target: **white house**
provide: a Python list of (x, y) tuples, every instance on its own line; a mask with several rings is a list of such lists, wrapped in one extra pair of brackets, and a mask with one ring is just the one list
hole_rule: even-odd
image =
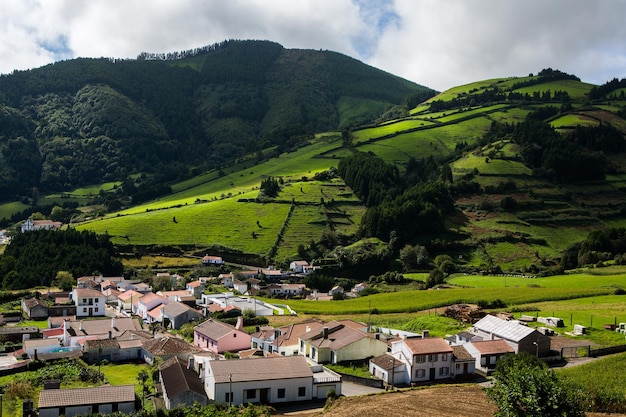
[(132, 307), (140, 298), (145, 295), (134, 290), (127, 290), (122, 292), (118, 296), (118, 311), (122, 311), (128, 313), (132, 313)]
[[(434, 338), (426, 337), (424, 338), (409, 338), (396, 341), (391, 343), (391, 356), (405, 364), (405, 371), (402, 376), (402, 380), (406, 384), (444, 380), (451, 378), (451, 369), (453, 361), (453, 348), (442, 338)], [(399, 379), (395, 379), (396, 383)]]
[(60, 222), (55, 222), (51, 220), (33, 220), (29, 218), (21, 225), (21, 232), (23, 233), (29, 231), (46, 230), (50, 230), (60, 228), (63, 224)]
[(505, 355), (515, 353), (513, 348), (503, 339), (497, 339), (493, 340), (485, 340), (468, 343), (462, 346), (475, 358), (475, 370), (483, 374), (488, 375), (494, 370), (498, 360)]
[(105, 315), (105, 310), (106, 296), (99, 291), (87, 288), (76, 288), (69, 294), (76, 307), (76, 317), (90, 317), (99, 316), (101, 317)]
[(309, 263), (307, 261), (303, 260), (295, 260), (290, 263), (290, 270), (296, 273), (302, 273), (304, 272), (304, 268), (310, 267)]
[(170, 300), (166, 297), (161, 296), (153, 293), (148, 293), (142, 297), (137, 300), (137, 309), (135, 313), (145, 321), (150, 323), (159, 321), (160, 314), (159, 307), (169, 304)]
[(222, 258), (218, 256), (209, 256), (207, 253), (202, 259), (202, 263), (205, 265), (220, 265), (224, 264), (224, 262)]
[(206, 362), (206, 369), (203, 373), (205, 391), (209, 399), (218, 403), (237, 405), (248, 403), (284, 403), (326, 398), (328, 392), (333, 389), (339, 396), (341, 392), (341, 376), (320, 366), (310, 367), (303, 356), (278, 356), (264, 358), (233, 360), (215, 360)]
[(305, 295), (306, 288), (305, 284), (292, 283), (288, 284), (274, 284), (269, 286), (268, 289), (271, 296), (280, 296), (284, 297), (287, 296), (291, 297), (296, 296), (301, 296)]
[(121, 386), (102, 386), (94, 388), (52, 389), (44, 389), (39, 395), (38, 409), (40, 417), (72, 417), (76, 415), (88, 415), (96, 413), (108, 414), (117, 412), (125, 414), (129, 414), (135, 411), (137, 402), (134, 387), (133, 385), (125, 385)]

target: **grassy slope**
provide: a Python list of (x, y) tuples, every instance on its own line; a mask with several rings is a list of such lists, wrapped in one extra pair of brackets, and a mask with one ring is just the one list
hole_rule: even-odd
[[(173, 186), (174, 194), (121, 212), (119, 218), (112, 217), (85, 225), (89, 229), (108, 232), (118, 237), (128, 235), (127, 243), (193, 243), (199, 245), (218, 244), (260, 254), (268, 253), (276, 241), (268, 236), (277, 233), (286, 219), (285, 204), (271, 204), (253, 210), (250, 203), (237, 203), (235, 199), (256, 197), (259, 183), (267, 176), (283, 177), (287, 184), (278, 198), (286, 203), (293, 201), (305, 204), (294, 209), (285, 230), (285, 236), (276, 249), (281, 259), (293, 255), (297, 246), (316, 239), (324, 229), (327, 214), (319, 206), (324, 191), (320, 184), (299, 182), (303, 176), (311, 177), (314, 173), (337, 165), (338, 159), (352, 152), (343, 147), (340, 134), (318, 135), (311, 145), (255, 165), (252, 157), (225, 169), (223, 178), (212, 172)], [(517, 159), (518, 150), (513, 143), (500, 143), (469, 152), (451, 164), (455, 178), (477, 171), (476, 181), (484, 187), (512, 181), (517, 188), (510, 193), (520, 205), (517, 211), (511, 213), (498, 210), (503, 194), (489, 194), (457, 199), (457, 205), (464, 215), (453, 223), (453, 227), (470, 235), (468, 244), (476, 249), (464, 255), (465, 261), (476, 266), (492, 262), (501, 265), (504, 270), (525, 268), (542, 259), (555, 257), (572, 243), (583, 239), (590, 230), (607, 225), (622, 225), (626, 222), (618, 217), (605, 218), (622, 199), (618, 188), (626, 185), (626, 176), (614, 175), (604, 184), (559, 186), (541, 178), (533, 177), (532, 172)], [(498, 104), (457, 111), (427, 113), (423, 105), (413, 110), (420, 115), (353, 132), (353, 143), (357, 151), (374, 152), (387, 161), (402, 165), (411, 157), (446, 156), (461, 142), (473, 144), (486, 132), (493, 121), (513, 123), (521, 121), (534, 106), (513, 107), (509, 104)], [(552, 120), (556, 127), (569, 128), (582, 120), (602, 120), (626, 124), (607, 109), (587, 107)], [(449, 100), (461, 94), (479, 93), (495, 86), (504, 90), (529, 77), (487, 80), (457, 87), (442, 93), (432, 100)], [(335, 225), (341, 233), (354, 234), (364, 210), (351, 195), (346, 201), (334, 194), (334, 200), (342, 203), (333, 209), (348, 214)], [(592, 85), (567, 80), (526, 87), (518, 90), (527, 93), (564, 90), (574, 98), (582, 97)], [(512, 235), (534, 237), (532, 241), (499, 241), (503, 236)], [(206, 218), (228, 221), (228, 225), (209, 228)], [(267, 218), (268, 229), (256, 231), (256, 220)], [(181, 232), (182, 224), (202, 225), (193, 231)], [(359, 106), (359, 101), (342, 100), (342, 107)], [(241, 213), (228, 218), (227, 212), (241, 208)], [(141, 226), (126, 225), (131, 218)], [(616, 160), (616, 165), (626, 167), (626, 163)], [(193, 204), (197, 201), (208, 201), (204, 204)], [(252, 239), (252, 232), (261, 234)], [(171, 221), (175, 215), (179, 223)]]

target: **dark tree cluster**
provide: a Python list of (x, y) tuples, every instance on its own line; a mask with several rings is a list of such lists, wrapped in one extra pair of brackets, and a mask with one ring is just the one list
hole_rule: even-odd
[(92, 232), (69, 229), (64, 231), (52, 230), (45, 230), (22, 233), (14, 237), (0, 258), (0, 275), (2, 279), (2, 287), (6, 289), (15, 289), (30, 288), (38, 286), (49, 286), (55, 277), (58, 271), (68, 271), (74, 276), (79, 276), (100, 273), (107, 275), (121, 275), (123, 267), (120, 261), (114, 258), (115, 250), (107, 235), (98, 235)]
[[(596, 99), (601, 99), (606, 97), (606, 95), (618, 89), (626, 88), (626, 78), (622, 78), (621, 80), (614, 78), (613, 79), (599, 86), (595, 86), (591, 88), (590, 92), (588, 93), (588, 97), (593, 100)], [(619, 98), (624, 98), (624, 93), (623, 90), (620, 94)]]
[[(549, 177), (561, 182), (572, 182), (604, 179), (609, 165), (603, 151), (582, 147), (576, 139), (572, 139), (560, 134), (550, 125), (531, 114), (524, 122), (513, 125), (497, 123), (493, 123), (490, 130), (483, 139), (484, 144), (506, 136), (513, 138), (521, 146), (521, 155), (525, 163), (534, 170), (536, 174)], [(605, 139), (604, 129), (588, 135), (581, 135), (589, 128), (581, 128), (575, 137), (588, 137), (599, 138), (586, 141), (581, 138), (580, 142), (593, 144), (598, 146), (612, 143), (610, 139)]]
[(280, 186), (278, 180), (270, 176), (263, 180), (262, 180), (260, 188), (262, 194), (266, 197), (273, 198), (277, 196), (280, 190)]
[(448, 189), (442, 181), (425, 181), (430, 178), (426, 174), (425, 167), (434, 167), (432, 160), (413, 161), (407, 170), (411, 175), (412, 184), (404, 178), (400, 177), (397, 167), (386, 163), (379, 157), (362, 152), (340, 160), (338, 171), (346, 183), (366, 204), (367, 210), (361, 221), (360, 230), (361, 235), (367, 237), (378, 237), (387, 240), (393, 230), (401, 243), (407, 242), (420, 235), (440, 232), (444, 229), (443, 220), (445, 214), (453, 210), (453, 203)]
[(622, 264), (626, 262), (626, 228), (609, 228), (609, 229), (594, 231), (588, 234), (587, 238), (581, 242), (574, 244), (565, 251), (561, 259), (561, 264), (565, 270), (605, 261), (612, 260)]

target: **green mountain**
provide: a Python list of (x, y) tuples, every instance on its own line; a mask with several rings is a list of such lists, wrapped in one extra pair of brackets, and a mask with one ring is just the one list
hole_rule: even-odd
[[(626, 226), (626, 80), (612, 80), (602, 85), (591, 85), (558, 70), (546, 69), (534, 75), (486, 80), (459, 86), (432, 97), (419, 88), (393, 105), (378, 95), (380, 85), (355, 82), (352, 77), (324, 81), (334, 93), (335, 129), (310, 127), (327, 133), (302, 135), (304, 124), (275, 128), (271, 108), (277, 101), (286, 100), (286, 119), (296, 107), (300, 114), (328, 113), (327, 99), (319, 96), (301, 102), (279, 83), (271, 84), (276, 91), (263, 118), (255, 124), (261, 144), (255, 148), (242, 145), (239, 156), (212, 168), (199, 165), (193, 178), (158, 180), (159, 190), (141, 189), (148, 175), (132, 176), (123, 181), (41, 197), (40, 204), (58, 205), (67, 201), (101, 203), (94, 211), (71, 215), (77, 229), (107, 234), (123, 253), (219, 253), (230, 261), (282, 265), (295, 258), (313, 259), (359, 278), (401, 267), (429, 269), (434, 265), (446, 273), (457, 270), (509, 271), (537, 274), (584, 265), (623, 262), (626, 246), (621, 244), (623, 233), (610, 231)], [(158, 110), (110, 85), (94, 83), (77, 91), (70, 101), (74, 111), (66, 126), (107, 137), (100, 129), (116, 130), (115, 119), (140, 120), (141, 130), (124, 123), (123, 133), (132, 136), (149, 130), (152, 146), (166, 146), (167, 156), (176, 155), (177, 147), (167, 148), (172, 135), (166, 118), (158, 117)], [(195, 91), (194, 112), (183, 116), (202, 119), (200, 133), (253, 122), (249, 119), (231, 117), (233, 109), (244, 106), (248, 116), (261, 105), (225, 100), (226, 83)], [(228, 45), (167, 60), (149, 56), (122, 64), (162, 66), (196, 75), (212, 54), (226, 54)], [(29, 150), (29, 115), (14, 105), (2, 114), (9, 127), (23, 135), (15, 142)], [(236, 67), (213, 67), (210, 74), (223, 82), (231, 73), (249, 81), (258, 75)], [(88, 99), (93, 92), (116, 99), (117, 119), (102, 111), (100, 101)], [(300, 70), (294, 89), (315, 83), (310, 64)], [(286, 69), (287, 63), (297, 51), (283, 51), (271, 66)], [(304, 55), (322, 59), (347, 57), (305, 50)], [(210, 143), (211, 149), (233, 149), (239, 141)], [(349, 96), (340, 89), (350, 86), (352, 93), (367, 88), (371, 96)], [(134, 159), (141, 149), (120, 150), (111, 145), (110, 149)], [(277, 70), (265, 75), (266, 79), (290, 78)], [(373, 108), (386, 111), (374, 119), (364, 116)], [(56, 128), (62, 125), (64, 106), (59, 105)], [(218, 107), (223, 118), (204, 118), (203, 111), (214, 115)], [(359, 114), (369, 123), (356, 124), (354, 114)], [(254, 100), (251, 87), (245, 100)], [(141, 196), (124, 190), (143, 190)], [(56, 108), (53, 100), (41, 101)], [(133, 195), (131, 202), (120, 196)], [(35, 175), (26, 169), (21, 175)]]
[[(536, 75), (488, 80), (454, 88), (416, 105), (403, 116), (345, 131), (316, 135), (305, 147), (267, 159), (264, 153), (259, 160), (253, 154), (220, 172), (214, 171), (172, 186), (172, 194), (84, 223), (81, 228), (109, 234), (115, 243), (132, 251), (161, 244), (182, 251), (216, 251), (237, 260), (251, 256), (266, 261), (282, 262), (295, 258), (320, 259), (346, 267), (361, 265), (361, 275), (393, 267), (393, 259), (401, 259), (425, 269), (439, 255), (447, 255), (451, 270), (465, 268), (539, 273), (560, 266), (559, 260), (569, 259), (568, 268), (581, 263), (613, 261), (615, 250), (571, 252), (591, 231), (626, 226), (626, 159), (625, 80), (595, 86), (558, 71), (546, 69)], [(270, 176), (280, 179), (278, 196), (269, 198), (260, 192), (259, 185)], [(367, 244), (352, 245), (363, 237), (371, 238)], [(405, 244), (416, 251), (400, 253)]]
[[(168, 54), (143, 54), (132, 60), (98, 59), (74, 59), (27, 71), (18, 71), (0, 77), (0, 194), (3, 200), (31, 197), (34, 186), (39, 192), (68, 191), (82, 185), (125, 180), (129, 175), (142, 173), (156, 175), (150, 195), (160, 194), (160, 183), (221, 166), (247, 154), (272, 148), (277, 154), (301, 145), (315, 132), (348, 128), (352, 125), (372, 120), (410, 96), (428, 97), (435, 92), (340, 54), (327, 51), (289, 50), (276, 43), (261, 41), (228, 41), (202, 48)], [(136, 194), (138, 190), (127, 189), (128, 195)]]

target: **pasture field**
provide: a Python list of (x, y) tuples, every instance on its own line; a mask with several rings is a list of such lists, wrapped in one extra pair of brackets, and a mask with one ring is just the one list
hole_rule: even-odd
[(454, 149), (458, 142), (473, 142), (482, 136), (488, 129), (491, 123), (487, 118), (479, 117), (453, 124), (444, 125), (397, 135), (391, 138), (377, 141), (367, 142), (358, 146), (358, 150), (364, 152), (372, 151), (388, 162), (405, 161), (410, 157), (421, 158), (431, 156), (438, 156), (447, 154)]
[(14, 201), (16, 202), (11, 202), (0, 204), (0, 219), (4, 218), (9, 219), (13, 214), (24, 210), (30, 206), (18, 201)]
[[(529, 287), (558, 288), (563, 289), (567, 288), (574, 289), (595, 288), (614, 289), (618, 287), (626, 289), (626, 272), (622, 274), (601, 275), (588, 273), (577, 273), (536, 278), (532, 277), (508, 276), (472, 275), (454, 275), (447, 280), (451, 285), (478, 288), (501, 288), (512, 287), (525, 288)], [(593, 269), (601, 272), (604, 268)], [(606, 268), (607, 272), (612, 269)]]
[[(282, 177), (287, 181), (298, 181), (305, 177), (311, 177), (316, 173), (337, 165), (338, 160), (316, 157), (320, 154), (337, 147), (336, 139), (318, 140), (310, 146), (301, 148), (290, 154), (288, 158), (282, 157), (270, 159), (250, 168), (239, 171), (231, 167), (224, 170), (225, 175), (210, 181), (206, 182), (199, 181), (194, 187), (193, 183), (185, 182), (180, 187), (175, 185), (172, 189), (182, 189), (180, 191), (148, 203), (133, 207), (120, 212), (120, 214), (130, 214), (142, 212), (148, 209), (152, 210), (166, 208), (193, 203), (197, 200), (211, 201), (229, 195), (244, 198), (255, 198), (258, 194), (258, 188), (262, 180), (269, 176)], [(247, 194), (256, 191), (252, 196)]]
[(156, 256), (145, 255), (140, 257), (123, 257), (122, 260), (124, 266), (135, 268), (148, 268), (161, 269), (165, 268), (169, 269), (182, 268), (188, 268), (201, 265), (201, 258), (185, 257), (178, 257)]
[[(166, 210), (157, 210), (117, 217), (113, 217), (87, 222), (77, 226), (78, 230), (90, 230), (98, 233), (110, 235), (113, 243), (125, 245), (148, 245), (158, 243), (164, 245), (191, 245), (202, 246), (219, 245), (251, 253), (264, 254), (273, 244), (286, 218), (290, 204), (260, 203), (241, 203), (231, 198), (208, 203), (194, 204)], [(261, 226), (256, 225), (258, 220)]]
[(489, 88), (507, 79), (501, 78), (497, 78), (495, 79), (490, 79), (454, 87), (447, 90), (428, 100), (427, 102), (437, 101), (435, 100), (449, 101), (463, 94), (467, 94), (473, 91), (477, 92)]
[[(586, 298), (555, 301), (534, 302), (517, 306), (519, 310), (528, 312), (519, 313), (535, 316), (555, 316), (563, 319), (565, 328), (554, 329), (560, 333), (572, 332), (575, 324), (587, 326), (588, 333), (584, 336), (602, 346), (608, 346), (626, 343), (625, 336), (617, 332), (604, 329), (604, 324), (618, 324), (626, 321), (626, 295), (606, 295)], [(534, 323), (533, 326), (541, 326), (541, 323)]]
[(570, 97), (575, 100), (581, 100), (585, 98), (586, 94), (590, 91), (593, 86), (592, 84), (584, 83), (572, 80), (557, 80), (559, 81), (547, 82), (530, 86), (519, 88), (513, 91), (523, 94), (529, 93), (532, 96), (534, 92), (538, 92), (542, 94), (549, 91), (553, 94), (557, 91), (566, 91)]
[(480, 174), (504, 176), (509, 175), (524, 175), (529, 176), (532, 174), (532, 170), (519, 161), (498, 158), (490, 159), (484, 155), (477, 155), (470, 153), (459, 159), (452, 164), (453, 173), (462, 173), (473, 172), (476, 168)]
[(585, 126), (585, 127), (598, 125), (599, 121), (595, 119), (589, 117), (584, 114), (575, 114), (571, 113), (559, 117), (551, 121), (552, 126), (557, 129), (570, 128), (574, 128), (577, 126)]
[(447, 114), (436, 119), (443, 123), (452, 122), (457, 120), (474, 116), (475, 117), (479, 117), (492, 112), (497, 112), (498, 110), (502, 111), (510, 106), (506, 104), (499, 104), (495, 105), (473, 108), (469, 110), (459, 110), (453, 113), (447, 112)]
[(354, 140), (355, 143), (364, 142), (368, 140), (382, 137), (388, 135), (398, 134), (410, 129), (418, 129), (427, 126), (432, 126), (433, 122), (420, 119), (406, 119), (405, 120), (391, 121), (376, 127), (359, 130), (353, 132)]
[(490, 119), (498, 122), (507, 123), (519, 123), (524, 121), (527, 115), (532, 110), (525, 108), (524, 109), (515, 107), (516, 108), (508, 108), (495, 112), (489, 114)]
[(372, 309), (376, 309), (380, 314), (395, 313), (413, 313), (423, 310), (439, 308), (458, 303), (468, 303), (477, 304), (483, 301), (500, 299), (510, 306), (552, 300), (573, 299), (613, 293), (615, 288), (539, 288), (529, 287), (520, 292), (519, 288), (508, 287), (498, 288), (456, 288), (424, 291), (418, 290), (376, 294), (361, 298), (337, 301), (290, 300), (289, 304), (297, 313), (335, 315), (358, 314), (365, 314)]
[(623, 382), (623, 372), (626, 367), (626, 352), (606, 357), (584, 364), (574, 367), (565, 368), (556, 370), (559, 376), (582, 387), (583, 391), (588, 395), (597, 395), (603, 398), (607, 398), (611, 397), (620, 398), (622, 402), (626, 394), (626, 387)]

